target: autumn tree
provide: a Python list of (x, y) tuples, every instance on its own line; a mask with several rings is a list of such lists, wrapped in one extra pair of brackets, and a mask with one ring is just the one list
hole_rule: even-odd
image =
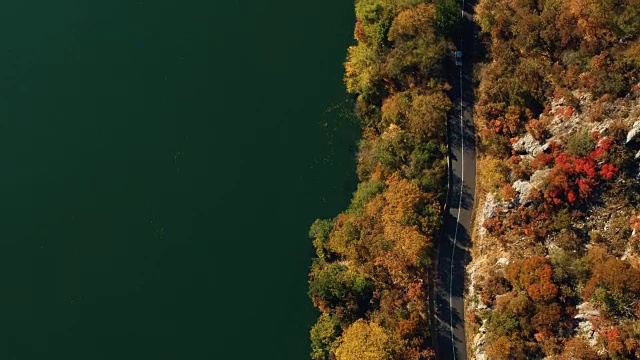
[(315, 306), (323, 313), (311, 332), (313, 359), (431, 359), (434, 355), (429, 338), (429, 292), (431, 247), (442, 223), (440, 210), (444, 199), (447, 172), (446, 123), (451, 104), (447, 94), (449, 89), (441, 66), (452, 47), (449, 34), (456, 19), (455, 1), (426, 2), (410, 0), (355, 0), (356, 23), (353, 34), (358, 43), (349, 48), (345, 65), (344, 81), (348, 92), (355, 96), (355, 111), (362, 127), (362, 138), (359, 143), (357, 172), (360, 183), (347, 210), (330, 220), (318, 220), (312, 226), (310, 232), (317, 253), (309, 275), (309, 294)]
[(583, 295), (585, 299), (589, 299), (593, 301), (603, 310), (612, 314), (629, 316), (635, 314), (635, 310), (632, 305), (640, 295), (640, 271), (634, 268), (626, 261), (611, 257), (606, 257), (600, 261), (593, 257), (592, 264), (593, 268), (590, 279), (587, 282), (583, 290)]
[(375, 51), (379, 51), (385, 40), (388, 29), (395, 14), (396, 8), (396, 3), (392, 0), (357, 0), (355, 6), (355, 11), (357, 20), (356, 31), (361, 30), (362, 36), (356, 36), (356, 38), (368, 47)]
[(339, 341), (339, 345), (336, 350), (335, 354), (337, 360), (389, 360), (396, 359), (395, 355), (398, 345), (394, 340), (384, 329), (374, 322), (368, 322), (362, 319), (355, 322), (345, 330)]
[(336, 219), (333, 231), (329, 235), (325, 248), (331, 253), (336, 254), (342, 258), (354, 261), (359, 261), (359, 256), (357, 246), (357, 244), (360, 238), (359, 220), (356, 216), (344, 214), (340, 214)]
[(516, 338), (511, 337), (504, 335), (506, 336), (501, 336), (492, 341), (488, 341), (485, 348), (485, 352), (489, 359), (502, 360), (512, 360), (521, 359), (523, 360), (527, 358), (523, 350), (524, 346), (521, 340)]
[(409, 86), (428, 77), (436, 77), (440, 76), (442, 58), (449, 47), (444, 40), (438, 38), (436, 34), (436, 10), (435, 5), (422, 3), (414, 7), (401, 11), (394, 20), (389, 30), (388, 37), (389, 41), (393, 43), (393, 47), (386, 60), (385, 69), (390, 78), (402, 85)]
[(391, 241), (389, 249), (380, 260), (389, 269), (390, 273), (400, 277), (408, 269), (426, 265), (429, 261), (428, 252), (432, 245), (432, 236), (434, 232), (440, 225), (440, 213), (438, 204), (433, 197), (425, 196), (416, 185), (395, 175), (387, 180), (388, 187), (383, 195), (384, 203), (381, 210), (380, 217), (384, 237)]
[(382, 114), (381, 131), (393, 124), (397, 125), (406, 130), (418, 141), (424, 141), (428, 139), (434, 139), (443, 138), (446, 128), (447, 114), (451, 107), (451, 102), (445, 94), (439, 91), (424, 93), (415, 91), (411, 91), (398, 93), (386, 99), (382, 107)]
[(363, 43), (360, 43), (349, 48), (347, 59), (345, 63), (345, 73), (344, 80), (348, 92), (358, 94), (363, 97), (366, 101), (375, 102), (383, 95), (384, 91), (382, 84), (383, 81), (379, 56), (375, 49)]
[(522, 260), (518, 260), (513, 262), (508, 266), (505, 274), (507, 279), (515, 288), (523, 290), (535, 301), (549, 301), (554, 299), (558, 292), (558, 287), (553, 281), (552, 276), (553, 272), (550, 263), (546, 258), (535, 256)]
[[(614, 214), (607, 222), (607, 231), (591, 231), (597, 235), (587, 240), (584, 217), (605, 191), (611, 189), (617, 193), (602, 199), (607, 207), (613, 196), (623, 196), (614, 181), (621, 177), (630, 194), (637, 170), (633, 157), (636, 153), (624, 145), (628, 129), (615, 122), (603, 133), (580, 131), (558, 143), (553, 142), (531, 162), (514, 150), (512, 144), (529, 131), (540, 143), (548, 139), (550, 121), (580, 121), (584, 109), (591, 113), (591, 122), (603, 121), (617, 105), (637, 96), (640, 67), (640, 15), (640, 0), (560, 0), (539, 1), (480, 0), (475, 8), (475, 18), (480, 26), (488, 57), (478, 72), (480, 78), (474, 115), (481, 141), (480, 150), (495, 160), (490, 165), (510, 164), (504, 172), (487, 170), (488, 166), (478, 166), (480, 188), (496, 193), (501, 188), (504, 200), (514, 197), (510, 184), (517, 179), (526, 180), (536, 170), (550, 169), (539, 189), (532, 188), (525, 205), (514, 209), (497, 208), (494, 216), (486, 220), (484, 225), (492, 236), (510, 252), (514, 246), (524, 247), (529, 258), (513, 261), (504, 269), (509, 291), (492, 299), (488, 294), (483, 297), (493, 300), (491, 312), (486, 317), (486, 355), (492, 359), (548, 358), (571, 359), (596, 359), (600, 357), (589, 345), (578, 339), (567, 340), (575, 330), (575, 306), (584, 301), (595, 303), (603, 316), (595, 326), (599, 332), (600, 348), (608, 351), (602, 358), (635, 358), (639, 341), (631, 328), (637, 328), (638, 272), (629, 260), (619, 259), (635, 251), (628, 241), (629, 235), (628, 212), (622, 216)], [(637, 205), (637, 195), (631, 195), (625, 201)], [(589, 96), (596, 101), (589, 106)]]
[(579, 338), (573, 338), (568, 340), (564, 346), (564, 349), (560, 355), (558, 360), (572, 360), (577, 359), (592, 360), (596, 360), (600, 359), (596, 351), (588, 344), (583, 340)]

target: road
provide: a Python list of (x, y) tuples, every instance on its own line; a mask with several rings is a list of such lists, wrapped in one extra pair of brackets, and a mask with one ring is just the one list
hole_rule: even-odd
[(474, 1), (462, 0), (463, 11), (461, 33), (457, 46), (463, 53), (463, 66), (451, 70), (449, 82), (452, 86), (451, 99), (455, 105), (448, 118), (449, 153), (450, 158), (449, 187), (444, 223), (444, 232), (438, 247), (436, 259), (436, 278), (433, 295), (436, 338), (435, 347), (438, 359), (447, 360), (463, 360), (467, 359), (464, 325), (464, 306), (463, 299), (465, 270), (470, 242), (471, 218), (475, 193), (475, 178), (476, 166), (473, 118), (472, 65), (474, 34), (476, 30), (473, 22), (469, 20), (473, 13)]

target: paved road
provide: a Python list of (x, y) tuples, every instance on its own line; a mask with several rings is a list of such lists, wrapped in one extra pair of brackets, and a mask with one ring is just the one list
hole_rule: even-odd
[(463, 298), (465, 271), (465, 265), (468, 258), (467, 248), (470, 243), (470, 226), (475, 190), (475, 175), (476, 169), (473, 118), (472, 68), (473, 44), (475, 26), (469, 19), (473, 13), (474, 1), (462, 0), (464, 13), (460, 39), (456, 46), (463, 51), (463, 66), (450, 71), (451, 75), (449, 81), (453, 88), (452, 97), (455, 106), (448, 119), (448, 126), (450, 165), (450, 186), (445, 215), (444, 232), (440, 242), (437, 256), (436, 271), (437, 278), (434, 290), (434, 308), (437, 358), (444, 360), (467, 360), (464, 326), (464, 309)]

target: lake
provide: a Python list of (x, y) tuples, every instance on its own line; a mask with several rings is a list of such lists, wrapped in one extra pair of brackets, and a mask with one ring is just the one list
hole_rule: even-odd
[(353, 2), (337, 0), (310, 3), (288, 0), (232, 0), (223, 2), (163, 0), (59, 1), (7, 0), (0, 3), (0, 210), (0, 273), (1, 287), (0, 359), (309, 359), (308, 331), (316, 315), (307, 296), (307, 274), (313, 252), (307, 228), (316, 217), (332, 217), (345, 207), (356, 184), (354, 147), (359, 134), (356, 126), (341, 114), (350, 108), (341, 79), (346, 49), (352, 42)]

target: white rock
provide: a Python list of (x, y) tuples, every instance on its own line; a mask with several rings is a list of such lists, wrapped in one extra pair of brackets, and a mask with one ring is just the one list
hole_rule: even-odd
[(532, 174), (530, 178), (530, 182), (532, 186), (538, 188), (536, 189), (541, 189), (543, 184), (545, 183), (548, 175), (551, 170), (552, 169), (542, 169), (536, 171)]
[(540, 147), (540, 150), (544, 152), (545, 151), (548, 149), (549, 149), (550, 145), (550, 143), (546, 142), (548, 143), (546, 143)]
[(484, 351), (485, 340), (486, 326), (485, 327), (486, 320), (484, 320), (482, 325), (479, 330), (479, 331), (474, 337), (473, 343), (475, 348), (474, 355), (475, 360), (487, 360), (487, 356)]
[(577, 331), (578, 335), (587, 341), (589, 345), (593, 347), (597, 345), (597, 334), (595, 333), (591, 319), (595, 317), (599, 316), (599, 311), (593, 308), (589, 302), (584, 302), (576, 307), (579, 313), (573, 317), (578, 320)]
[(506, 258), (502, 257), (503, 258), (499, 258), (496, 262), (496, 265), (499, 265), (504, 266), (508, 264), (509, 262), (510, 261)]
[(486, 197), (484, 206), (483, 211), (483, 213), (484, 219), (488, 219), (492, 217), (494, 215), (497, 204), (496, 204), (494, 195), (492, 193), (488, 193)]
[(486, 228), (483, 226), (485, 219), (493, 217), (496, 211), (497, 203), (493, 194), (491, 193), (487, 193), (482, 211), (478, 211), (476, 218), (476, 224), (478, 231), (478, 235), (481, 240), (487, 232)]
[(515, 182), (514, 182), (512, 186), (514, 190), (519, 194), (518, 199), (520, 204), (524, 204), (526, 199), (528, 196), (531, 190), (532, 186), (530, 182), (526, 181), (519, 180)]
[(627, 144), (631, 142), (633, 140), (639, 135), (640, 135), (640, 119), (633, 124), (632, 129), (628, 132), (627, 136), (626, 141)]
[(529, 154), (535, 157), (539, 153), (543, 151), (542, 147), (539, 141), (533, 138), (531, 134), (528, 133), (522, 137), (512, 145), (513, 150), (521, 154)]
[(548, 175), (551, 170), (550, 168), (543, 168), (545, 169), (540, 169), (533, 172), (529, 179), (530, 182), (535, 186), (536, 184), (546, 180), (546, 179)]
[(602, 123), (600, 123), (598, 124), (593, 127), (592, 128), (590, 132), (593, 133), (593, 132), (597, 132), (601, 134), (603, 134), (608, 130), (610, 126), (610, 122), (606, 121)]
[(584, 302), (576, 306), (578, 313), (574, 318), (579, 319), (588, 319), (591, 317), (597, 317), (599, 314), (599, 310), (593, 308), (589, 302)]

